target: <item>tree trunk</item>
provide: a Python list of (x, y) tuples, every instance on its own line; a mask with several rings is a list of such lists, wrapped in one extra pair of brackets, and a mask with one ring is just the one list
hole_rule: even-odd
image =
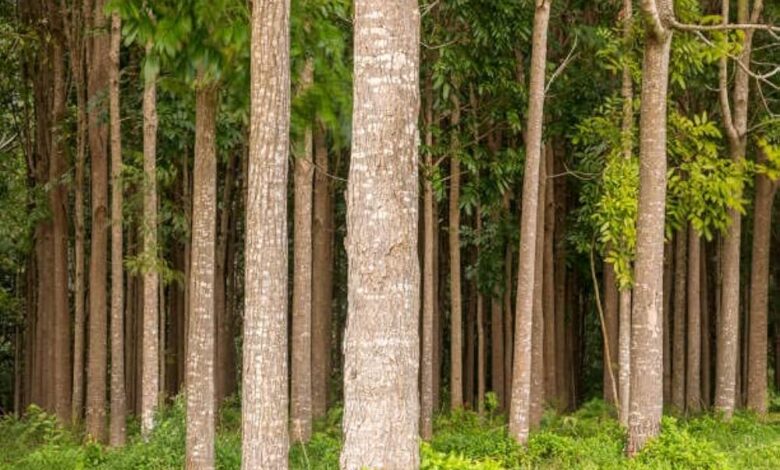
[(428, 150), (424, 155), (423, 188), (423, 210), (424, 214), (423, 227), (423, 287), (421, 337), (422, 345), (421, 355), (420, 390), (420, 435), (423, 440), (430, 440), (433, 434), (434, 394), (434, 377), (437, 372), (434, 366), (435, 344), (435, 323), (436, 279), (434, 269), (435, 258), (434, 245), (435, 241), (434, 210), (434, 199), (432, 178), (433, 162), (431, 151), (433, 143), (433, 101), (431, 80), (429, 76), (425, 82), (425, 144)]
[(312, 259), (312, 277), (317, 281), (312, 283), (312, 416), (316, 418), (326, 415), (328, 391), (331, 364), (331, 319), (332, 313), (334, 257), (333, 253), (334, 235), (332, 190), (329, 172), (328, 149), (324, 131), (319, 125), (314, 128), (314, 156), (315, 160), (312, 239), (313, 250)]
[(453, 129), (451, 151), (449, 201), (449, 241), (450, 263), (450, 291), (451, 301), (450, 332), (451, 336), (450, 357), (451, 374), (450, 379), (450, 389), (451, 409), (463, 408), (463, 343), (461, 271), (460, 233), (460, 159), (458, 153), (460, 149), (457, 134), (460, 121), (460, 104), (456, 94), (452, 94), (453, 106), (450, 122)]
[(509, 431), (511, 436), (521, 443), (527, 443), (530, 423), (532, 351), (534, 287), (536, 272), (536, 255), (540, 173), (545, 86), (545, 73), (547, 49), (547, 37), (551, 0), (537, 1), (534, 17), (529, 93), (528, 117), (525, 136), (526, 144), (526, 156), (523, 186), (516, 313), (514, 354), (512, 380), (512, 393), (509, 417)]
[[(737, 388), (736, 383), (739, 365), (740, 256), (741, 236), (741, 213), (735, 209), (729, 209), (730, 222), (723, 243), (721, 303), (721, 315), (719, 319), (717, 339), (717, 356), (715, 408), (722, 413), (726, 419), (730, 419), (736, 405)], [(735, 161), (740, 161), (745, 158), (747, 139), (749, 88), (750, 77), (746, 69), (750, 69), (753, 30), (745, 30), (744, 35), (743, 46), (738, 60), (742, 63), (742, 67), (736, 67), (734, 74), (733, 103), (733, 114), (728, 91), (728, 58), (722, 58), (720, 64), (720, 96), (722, 112), (725, 124), (730, 156)], [(756, 2), (751, 13), (748, 0), (738, 0), (737, 19), (739, 23), (758, 22), (764, 2)], [(722, 2), (722, 16), (724, 24), (728, 23), (729, 15), (729, 2)]]
[[(543, 344), (544, 386), (546, 399), (552, 403), (555, 399), (557, 390), (556, 377), (556, 365), (555, 356), (556, 352), (555, 299), (554, 245), (555, 217), (555, 205), (554, 180), (546, 181), (544, 194), (545, 200), (544, 209), (543, 232), (544, 239), (543, 246), (543, 304), (544, 340)], [(546, 147), (545, 162), (545, 175), (552, 175), (554, 171), (553, 165), (555, 157), (552, 144), (548, 143)]]
[(289, 2), (276, 2), (261, 0), (252, 5), (251, 84), (251, 118), (247, 184), (245, 256), (245, 289), (242, 408), (242, 469), (271, 468), (286, 469), (288, 464), (288, 388), (287, 307), (288, 255), (287, 198), (290, 109), (290, 85)]
[(123, 446), (126, 439), (126, 396), (124, 386), (124, 333), (123, 318), (124, 314), (123, 247), (123, 214), (122, 149), (120, 115), (120, 78), (121, 17), (115, 11), (111, 17), (110, 57), (109, 82), (110, 86), (109, 93), (111, 169), (111, 320), (110, 328), (111, 338), (110, 416), (109, 445), (114, 446)]
[[(535, 270), (537, 274), (534, 279), (533, 304), (531, 368), (531, 387), (530, 424), (531, 430), (540, 427), (544, 404), (546, 398), (545, 393), (544, 373), (545, 369), (544, 359), (545, 317), (543, 293), (544, 275), (544, 255), (545, 235), (544, 224), (545, 204), (540, 203), (537, 208), (537, 234), (536, 243)], [(546, 178), (545, 153), (542, 149), (539, 174), (539, 198), (544, 197), (546, 189)]]
[(505, 400), (504, 355), (503, 316), (502, 306), (503, 300), (498, 294), (491, 297), (491, 331), (490, 335), (491, 353), (491, 386), (492, 390), (496, 395), (498, 402), (498, 409), (502, 410), (506, 402)]
[(104, 442), (106, 431), (107, 314), (106, 294), (107, 290), (108, 225), (107, 214), (108, 190), (108, 168), (107, 153), (108, 133), (107, 124), (104, 117), (107, 113), (107, 104), (103, 96), (108, 91), (109, 67), (109, 39), (105, 12), (105, 0), (95, 0), (90, 31), (96, 31), (91, 36), (91, 52), (88, 70), (88, 100), (90, 104), (89, 123), (89, 145), (91, 156), (91, 202), (92, 220), (89, 279), (89, 318), (86, 417), (86, 433), (94, 439)]
[[(483, 414), (486, 389), (486, 344), (485, 325), (486, 321), (485, 317), (486, 299), (479, 287), (479, 280), (475, 278), (474, 284), (477, 304), (476, 308), (477, 312), (476, 318), (477, 342), (476, 367), (477, 383), (477, 395), (476, 400), (478, 412)], [(475, 234), (479, 238), (482, 232), (482, 216), (480, 203), (478, 202), (476, 207), (475, 218), (476, 229)], [(481, 252), (479, 244), (476, 245), (476, 259), (475, 266), (478, 265)]]
[(687, 297), (686, 282), (688, 265), (687, 256), (688, 239), (687, 227), (679, 230), (675, 236), (674, 247), (675, 266), (674, 275), (675, 284), (674, 289), (672, 353), (672, 409), (679, 414), (685, 412), (686, 344), (686, 305)]
[(687, 357), (686, 380), (686, 406), (689, 414), (695, 414), (701, 412), (701, 292), (701, 238), (692, 225), (689, 225), (687, 240), (688, 247), (687, 314)]
[(700, 256), (700, 272), (701, 278), (700, 283), (701, 287), (700, 291), (701, 333), (701, 401), (702, 409), (710, 408), (712, 395), (711, 391), (712, 377), (711, 372), (712, 368), (711, 353), (711, 333), (710, 290), (709, 288), (708, 253), (706, 245), (702, 243), (702, 252)]
[[(313, 165), (312, 134), (311, 127), (307, 127), (304, 134), (303, 142), (299, 143), (299, 154), (294, 157), (294, 259), (291, 349), (292, 353), (291, 366), (291, 435), (294, 441), (308, 441), (312, 434), (311, 357), (311, 322), (312, 262), (312, 185)], [(313, 61), (308, 58), (301, 76), (300, 92), (304, 93), (311, 86), (313, 79)]]
[[(218, 107), (218, 90), (213, 84), (199, 83), (196, 94), (195, 160), (193, 176), (192, 261), (190, 276), (190, 301), (189, 336), (186, 369), (186, 467), (189, 470), (214, 468), (215, 406), (214, 389), (214, 276), (216, 213), (216, 126)], [(144, 355), (150, 346), (144, 343)], [(199, 73), (199, 81), (203, 80), (203, 74)], [(148, 384), (144, 383), (146, 397)], [(145, 317), (144, 331), (147, 326)], [(145, 366), (148, 360), (144, 357)]]
[(674, 259), (671, 241), (667, 242), (664, 249), (663, 296), (663, 398), (664, 404), (671, 404), (672, 367), (671, 340), (671, 321)]
[(381, 0), (361, 0), (355, 4), (355, 53), (352, 157), (347, 194), (348, 314), (344, 345), (344, 444), (341, 456), (341, 468), (347, 470), (364, 468), (413, 469), (419, 467), (419, 398), (418, 393), (419, 353), (419, 288), (420, 278), (417, 246), (418, 226), (418, 179), (417, 128), (419, 105), (418, 79), (419, 65), (419, 12), (416, 0), (389, 3)]
[(617, 370), (618, 362), (619, 311), (619, 303), (618, 286), (614, 268), (611, 263), (604, 261), (603, 266), (604, 300), (604, 311), (606, 338), (604, 338), (604, 345), (602, 350), (603, 358), (603, 394), (604, 400), (611, 404), (616, 405), (614, 391), (619, 384), (614, 384), (612, 379)]
[[(750, 284), (749, 323), (748, 338), (747, 407), (761, 414), (766, 414), (768, 402), (767, 381), (769, 269), (773, 203), (778, 184), (769, 180), (765, 174), (756, 173), (754, 217), (753, 226), (752, 260)], [(763, 155), (760, 160), (766, 160)], [(778, 371), (778, 364), (774, 369)]]
[(664, 23), (673, 15), (671, 2), (667, 0), (642, 1), (643, 12), (647, 18), (664, 18), (648, 26), (644, 51), (643, 74), (640, 119), (640, 173), (634, 293), (632, 311), (631, 389), (627, 453), (634, 456), (648, 440), (658, 434), (663, 405), (663, 296), (664, 228), (666, 185), (666, 149), (667, 95), (671, 33)]
[[(504, 262), (505, 276), (504, 281), (505, 283), (503, 301), (504, 343), (503, 349), (504, 353), (504, 383), (505, 381), (503, 408), (505, 411), (509, 411), (512, 392), (513, 351), (514, 347), (513, 336), (513, 321), (512, 298), (513, 278), (512, 274), (513, 256), (511, 243), (507, 242), (505, 250)], [(509, 211), (510, 204), (507, 196), (506, 206)]]
[(232, 267), (229, 261), (228, 251), (231, 238), (233, 237), (232, 222), (236, 218), (233, 207), (233, 195), (235, 184), (235, 176), (238, 157), (236, 152), (232, 152), (225, 168), (225, 179), (223, 184), (222, 201), (218, 219), (217, 242), (215, 252), (215, 273), (214, 300), (216, 337), (215, 342), (215, 404), (217, 408), (234, 390), (235, 380), (233, 314), (232, 309), (228, 308), (228, 284)]

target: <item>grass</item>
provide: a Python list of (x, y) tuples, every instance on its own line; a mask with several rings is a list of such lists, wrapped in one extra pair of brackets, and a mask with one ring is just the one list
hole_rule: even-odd
[[(433, 440), (421, 444), (422, 466), (423, 470), (576, 469), (780, 469), (780, 414), (776, 410), (764, 418), (741, 412), (727, 423), (709, 414), (686, 420), (664, 416), (661, 435), (653, 441), (633, 460), (623, 456), (624, 431), (613, 417), (613, 410), (601, 401), (593, 400), (573, 414), (561, 415), (549, 412), (545, 415), (540, 429), (532, 434), (526, 448), (519, 447), (507, 434), (504, 418), (497, 414), (478, 415), (466, 411), (438, 416)], [(9, 417), (0, 420), (0, 470), (13, 469), (129, 469), (150, 470), (183, 468), (184, 412), (182, 400), (178, 400), (160, 414), (155, 432), (147, 443), (139, 439), (137, 423), (129, 424), (130, 439), (126, 447), (116, 450), (93, 444), (82, 444), (80, 433), (60, 428), (52, 417), (33, 407), (22, 420)], [(315, 425), (315, 432), (309, 444), (292, 446), (290, 453), (290, 468), (295, 469), (338, 470), (341, 410), (336, 408)], [(217, 469), (240, 469), (240, 408), (235, 400), (221, 409), (216, 446)]]

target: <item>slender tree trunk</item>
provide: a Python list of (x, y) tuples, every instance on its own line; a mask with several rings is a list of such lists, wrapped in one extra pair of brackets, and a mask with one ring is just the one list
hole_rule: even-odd
[[(750, 283), (749, 323), (748, 338), (747, 407), (761, 414), (766, 414), (768, 405), (767, 378), (769, 271), (773, 203), (778, 184), (769, 180), (765, 174), (756, 173), (753, 232), (751, 278)], [(765, 161), (765, 155), (760, 158)], [(779, 369), (777, 364), (775, 370)]]
[(708, 264), (708, 253), (706, 245), (702, 244), (702, 252), (700, 256), (700, 272), (701, 278), (700, 283), (701, 287), (700, 291), (701, 331), (701, 404), (703, 409), (709, 408), (712, 402), (712, 395), (711, 391), (712, 377), (711, 372), (712, 368), (711, 353), (711, 326), (710, 297)]
[(435, 314), (436, 282), (434, 266), (435, 259), (434, 246), (435, 234), (434, 217), (434, 199), (432, 178), (433, 162), (431, 150), (433, 143), (433, 107), (432, 84), (429, 76), (425, 82), (425, 143), (428, 150), (424, 154), (423, 193), (423, 287), (421, 336), (422, 346), (421, 354), (420, 393), (420, 435), (423, 440), (430, 440), (433, 434), (434, 392), (434, 377), (437, 372), (434, 366), (435, 343), (434, 339), (435, 331), (434, 318)]
[(53, 346), (54, 362), (46, 366), (54, 368), (54, 411), (61, 424), (69, 423), (71, 419), (71, 378), (71, 330), (68, 300), (68, 242), (67, 193), (64, 180), (66, 164), (64, 122), (66, 107), (66, 86), (63, 24), (60, 17), (61, 11), (50, 2), (48, 19), (52, 33), (52, 39), (49, 45), (53, 86), (51, 108), (51, 151), (49, 167), (49, 198), (52, 220), (52, 249), (53, 265), (44, 269), (52, 269), (53, 283), (51, 292), (44, 295), (52, 295), (54, 329), (51, 346)]
[(455, 410), (463, 406), (463, 337), (461, 273), (460, 233), (460, 171), (459, 144), (457, 134), (460, 121), (460, 104), (456, 94), (453, 94), (453, 107), (450, 123), (453, 129), (451, 137), (452, 141), (450, 171), (449, 206), (449, 241), (450, 263), (450, 285), (451, 305), (450, 328), (451, 339), (450, 348), (450, 365), (451, 369), (450, 386), (451, 409)]
[[(722, 413), (726, 419), (730, 419), (736, 406), (738, 390), (736, 383), (739, 366), (739, 339), (741, 215), (737, 209), (729, 209), (730, 222), (723, 244), (721, 303), (721, 313), (718, 324), (715, 408)], [(730, 157), (735, 161), (744, 160), (747, 144), (749, 87), (750, 77), (746, 69), (750, 69), (753, 30), (746, 30), (739, 59), (743, 66), (734, 68), (733, 113), (728, 90), (728, 59), (724, 57), (720, 63), (720, 100), (729, 146)], [(763, 6), (762, 0), (756, 0), (751, 13), (748, 0), (738, 0), (737, 5), (737, 19), (739, 23), (758, 22)], [(724, 24), (729, 22), (729, 2), (722, 2), (722, 16)]]
[(671, 0), (648, 0), (641, 3), (646, 18), (653, 19), (648, 26), (644, 50), (640, 124), (640, 174), (634, 294), (632, 310), (631, 391), (627, 453), (634, 456), (648, 440), (658, 434), (663, 405), (663, 280), (666, 177), (666, 144), (667, 96), (671, 32), (665, 24), (673, 16)]
[[(196, 96), (195, 162), (193, 176), (192, 265), (190, 276), (190, 293), (189, 344), (186, 368), (187, 401), (186, 406), (187, 425), (186, 442), (186, 469), (209, 469), (214, 467), (215, 404), (214, 395), (214, 300), (213, 296), (216, 214), (216, 125), (218, 107), (218, 92), (216, 86), (200, 82)], [(145, 354), (150, 345), (144, 344)]]
[[(556, 377), (556, 365), (555, 356), (556, 350), (555, 303), (555, 260), (554, 256), (555, 206), (554, 180), (545, 181), (545, 195), (543, 230), (544, 237), (543, 252), (543, 310), (544, 332), (543, 354), (545, 394), (546, 400), (551, 402), (555, 400), (557, 390)], [(553, 165), (555, 157), (552, 144), (548, 143), (546, 147), (545, 162), (546, 175), (552, 175), (554, 171)]]
[(109, 442), (111, 446), (123, 446), (126, 438), (125, 426), (126, 406), (126, 398), (124, 386), (124, 346), (123, 305), (124, 299), (123, 264), (123, 218), (122, 210), (123, 200), (121, 127), (120, 122), (120, 70), (121, 20), (118, 12), (113, 12), (111, 18), (110, 57), (111, 66), (109, 70), (109, 111), (110, 115), (111, 185), (112, 190), (111, 205), (111, 359), (110, 394), (110, 419)]
[(675, 412), (682, 414), (685, 410), (685, 400), (686, 394), (685, 389), (686, 367), (686, 309), (687, 293), (686, 282), (688, 265), (687, 256), (688, 239), (687, 227), (679, 230), (675, 236), (674, 246), (675, 256), (675, 265), (674, 276), (675, 284), (674, 289), (672, 353), (672, 406)]
[(512, 380), (512, 392), (509, 417), (509, 431), (511, 436), (521, 443), (527, 443), (530, 424), (531, 386), (534, 286), (536, 273), (536, 246), (539, 198), (539, 177), (542, 147), (542, 134), (544, 107), (545, 73), (547, 49), (547, 37), (551, 0), (541, 0), (536, 2), (534, 17), (529, 93), (528, 119), (526, 129), (526, 156), (523, 186), (520, 239), (514, 353)]
[(331, 178), (329, 174), (328, 149), (324, 130), (319, 125), (314, 128), (314, 156), (315, 160), (312, 239), (313, 250), (312, 261), (312, 277), (317, 281), (312, 283), (312, 411), (315, 418), (323, 416), (326, 412), (331, 362), (331, 328), (334, 260), (333, 249), (334, 242), (333, 213)]
[(94, 439), (104, 442), (106, 431), (107, 307), (106, 296), (107, 290), (108, 226), (108, 160), (107, 155), (108, 129), (104, 117), (107, 113), (107, 104), (104, 96), (108, 90), (109, 68), (109, 40), (105, 9), (105, 0), (95, 0), (92, 15), (91, 55), (88, 70), (89, 132), (89, 145), (91, 157), (91, 202), (92, 220), (89, 279), (89, 318), (86, 417), (86, 433)]
[(223, 184), (222, 203), (218, 218), (217, 241), (215, 252), (215, 285), (214, 289), (216, 330), (215, 347), (215, 404), (217, 408), (233, 391), (235, 371), (234, 356), (233, 352), (234, 348), (233, 313), (228, 306), (228, 286), (231, 267), (228, 261), (228, 251), (230, 239), (233, 236), (231, 222), (236, 218), (232, 206), (236, 167), (238, 156), (234, 151), (229, 158), (225, 171), (225, 179)]
[[(477, 306), (477, 299), (475, 283), (466, 283), (465, 295), (466, 301), (465, 309), (464, 348), (464, 406), (468, 408), (475, 409), (475, 379), (476, 375), (475, 371), (476, 359), (475, 354), (476, 350), (475, 345), (477, 338), (476, 328)], [(473, 251), (471, 254), (473, 259)]]
[(505, 402), (504, 353), (503, 316), (502, 306), (503, 300), (498, 294), (491, 297), (491, 331), (490, 335), (491, 353), (491, 389), (495, 393), (498, 400), (498, 408), (503, 409)]
[(701, 238), (691, 224), (688, 228), (688, 280), (687, 287), (688, 291), (687, 300), (687, 357), (686, 380), (686, 404), (688, 413), (695, 414), (701, 412), (701, 296)]
[[(309, 126), (305, 131), (303, 140), (294, 161), (294, 265), (292, 310), (291, 361), (291, 437), (296, 441), (308, 441), (312, 432), (312, 423), (311, 368), (312, 364), (311, 347), (311, 322), (312, 262), (312, 219), (313, 167), (312, 130)], [(304, 93), (311, 86), (313, 79), (313, 61), (308, 58), (301, 76), (300, 92)]]
[[(475, 289), (477, 306), (476, 307), (477, 352), (476, 357), (477, 393), (476, 401), (478, 412), (483, 414), (486, 389), (486, 344), (485, 325), (486, 321), (485, 316), (486, 301), (485, 297), (479, 288), (479, 280), (475, 279), (474, 285)], [(480, 203), (477, 203), (475, 215), (476, 235), (479, 238), (482, 232), (482, 213)], [(477, 244), (476, 251), (476, 256), (477, 260), (475, 264), (478, 264), (481, 253), (481, 248)]]
[[(537, 228), (535, 266), (536, 275), (534, 279), (533, 304), (531, 368), (530, 428), (535, 429), (540, 426), (545, 398), (544, 373), (545, 368), (543, 347), (545, 334), (543, 287), (544, 281), (543, 277), (545, 235), (544, 224), (545, 204), (539, 203), (537, 209)], [(538, 194), (540, 198), (544, 196), (546, 188), (546, 180), (545, 153), (542, 149), (539, 173), (539, 190)]]
[(341, 456), (341, 468), (347, 470), (366, 468), (413, 469), (419, 467), (419, 397), (418, 393), (419, 363), (419, 288), (420, 278), (417, 246), (418, 226), (418, 165), (417, 142), (420, 17), (416, 0), (389, 3), (381, 0), (360, 0), (355, 5), (355, 53), (352, 158), (347, 192), (348, 317), (344, 343), (344, 444)]
[(243, 352), (242, 425), (242, 468), (246, 470), (260, 468), (287, 469), (288, 431), (287, 277), (288, 273), (287, 207), (288, 158), (290, 115), (290, 84), (289, 1), (279, 2), (260, 0), (252, 4), (251, 85), (251, 116), (246, 205), (245, 271), (245, 296)]
[[(512, 391), (513, 351), (514, 347), (513, 336), (513, 325), (512, 293), (513, 283), (512, 270), (513, 260), (512, 245), (508, 242), (505, 249), (504, 264), (505, 271), (504, 275), (505, 286), (503, 300), (504, 344), (503, 348), (504, 354), (504, 367), (505, 375), (504, 380), (505, 384), (503, 410), (509, 411)], [(510, 204), (508, 198), (506, 204), (508, 211)]]
[(619, 308), (619, 303), (618, 286), (614, 268), (611, 263), (604, 261), (603, 266), (604, 300), (604, 311), (606, 338), (604, 338), (604, 345), (602, 350), (603, 358), (603, 392), (604, 400), (616, 406), (614, 391), (618, 384), (613, 384), (613, 377), (618, 365)]
[(674, 259), (672, 247), (672, 242), (665, 243), (664, 251), (663, 282), (663, 336), (662, 340), (663, 344), (663, 401), (665, 405), (671, 403), (672, 366), (671, 342), (671, 321)]

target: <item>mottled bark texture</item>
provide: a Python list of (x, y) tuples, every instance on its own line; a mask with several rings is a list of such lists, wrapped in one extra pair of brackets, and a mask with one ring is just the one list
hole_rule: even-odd
[[(311, 363), (311, 317), (312, 261), (312, 206), (313, 144), (311, 127), (307, 127), (294, 158), (294, 252), (291, 352), (291, 408), (291, 438), (297, 441), (305, 441), (310, 438), (312, 431)], [(304, 94), (311, 85), (313, 78), (313, 61), (308, 59), (302, 72), (299, 92)]]
[(640, 171), (634, 292), (632, 312), (631, 371), (631, 387), (627, 453), (633, 455), (643, 448), (645, 442), (659, 433), (663, 404), (663, 293), (664, 229), (666, 182), (666, 146), (667, 96), (671, 31), (664, 25), (673, 16), (671, 0), (646, 0), (641, 3), (642, 12), (650, 24), (647, 30), (644, 51), (640, 120)]
[[(142, 333), (141, 388), (140, 404), (141, 414), (141, 432), (144, 437), (148, 437), (154, 426), (154, 415), (158, 404), (159, 384), (159, 375), (157, 365), (160, 339), (159, 334), (158, 288), (159, 284), (157, 265), (157, 201), (156, 178), (156, 138), (158, 122), (156, 106), (156, 74), (146, 74), (144, 78), (143, 111), (143, 165), (144, 171), (143, 190), (143, 222), (141, 228), (144, 260), (143, 283)], [(147, 46), (147, 54), (151, 54), (151, 46)]]
[[(215, 335), (214, 300), (213, 296), (216, 225), (216, 125), (218, 106), (218, 92), (216, 86), (203, 80), (203, 74), (199, 73), (196, 91), (195, 155), (193, 177), (193, 198), (191, 267), (189, 283), (190, 309), (187, 359), (185, 367), (186, 399), (186, 442), (185, 467), (189, 470), (214, 468), (215, 407), (214, 390), (214, 351)], [(156, 354), (151, 362), (147, 362), (147, 347), (144, 343), (144, 368), (149, 363), (157, 374)], [(144, 320), (144, 331), (148, 327)], [(158, 302), (155, 296), (152, 302)]]
[(530, 421), (529, 417), (531, 398), (531, 349), (533, 326), (533, 300), (535, 276), (542, 273), (536, 273), (537, 214), (539, 203), (539, 177), (542, 147), (542, 130), (543, 124), (548, 25), (549, 21), (551, 0), (541, 0), (536, 2), (534, 17), (529, 92), (529, 105), (525, 138), (526, 144), (526, 158), (523, 185), (519, 258), (512, 388), (509, 418), (509, 431), (511, 436), (521, 443), (527, 443)]
[(533, 308), (531, 352), (531, 383), (530, 414), (530, 428), (533, 430), (538, 428), (541, 421), (545, 396), (543, 343), (546, 332), (544, 318), (543, 292), (544, 242), (544, 197), (546, 186), (545, 152), (543, 147), (541, 157), (539, 175), (539, 190), (538, 194), (541, 200), (537, 207), (537, 220), (536, 226), (537, 230), (535, 262), (535, 273), (533, 295)]
[(459, 205), (460, 193), (460, 158), (458, 154), (460, 150), (457, 134), (460, 121), (460, 104), (456, 94), (452, 96), (453, 106), (450, 123), (455, 130), (452, 134), (451, 155), (450, 164), (449, 215), (448, 236), (450, 259), (450, 302), (451, 306), (450, 325), (451, 340), (450, 345), (450, 406), (453, 410), (463, 406), (463, 313), (461, 281), (460, 226), (460, 209)]
[(108, 127), (105, 118), (108, 112), (106, 99), (109, 83), (109, 39), (105, 9), (105, 0), (95, 0), (91, 14), (91, 40), (88, 69), (89, 146), (91, 158), (91, 242), (89, 272), (89, 319), (86, 412), (86, 433), (94, 439), (104, 442), (106, 435), (107, 341), (107, 300), (108, 216)]
[(261, 0), (253, 3), (251, 25), (251, 120), (250, 129), (245, 260), (246, 265), (245, 290), (242, 410), (242, 468), (246, 470), (262, 468), (286, 469), (288, 464), (287, 456), (289, 443), (288, 430), (287, 278), (288, 273), (287, 208), (288, 157), (290, 117), (290, 55), (289, 32), (290, 0), (277, 1)]
[(353, 140), (347, 195), (348, 314), (344, 342), (344, 443), (340, 461), (342, 470), (358, 470), (363, 468), (414, 469), (419, 467), (419, 350), (420, 276), (417, 244), (418, 230), (418, 175), (419, 53), (420, 19), (417, 1), (358, 0), (355, 5)]
[(688, 247), (687, 316), (687, 356), (686, 379), (686, 409), (689, 414), (694, 414), (701, 411), (701, 301), (700, 289), (701, 285), (701, 235), (689, 224), (687, 238)]
[(123, 267), (123, 216), (122, 212), (123, 200), (121, 125), (120, 110), (120, 68), (121, 22), (119, 14), (115, 12), (111, 15), (109, 98), (111, 169), (111, 318), (110, 326), (111, 342), (110, 411), (109, 444), (113, 446), (123, 446), (126, 439), (126, 401), (124, 369), (124, 294)]
[(435, 224), (433, 182), (432, 183), (433, 158), (431, 150), (433, 143), (433, 97), (431, 80), (429, 76), (425, 83), (425, 110), (424, 114), (425, 128), (425, 143), (427, 150), (424, 155), (423, 186), (423, 210), (424, 214), (423, 227), (423, 287), (421, 337), (422, 342), (420, 368), (420, 434), (423, 440), (429, 440), (433, 433), (434, 395), (434, 375), (438, 373), (434, 366), (435, 345), (434, 340), (434, 326), (435, 304), (437, 296), (434, 263)]

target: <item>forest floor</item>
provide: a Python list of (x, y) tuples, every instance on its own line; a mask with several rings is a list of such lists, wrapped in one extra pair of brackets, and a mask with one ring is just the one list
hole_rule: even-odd
[[(499, 415), (479, 416), (468, 411), (437, 418), (434, 439), (422, 444), (422, 468), (426, 470), (487, 470), (533, 468), (554, 469), (776, 469), (780, 468), (780, 412), (777, 408), (762, 420), (752, 414), (738, 413), (728, 424), (708, 414), (687, 420), (664, 416), (662, 435), (649, 444), (636, 458), (630, 460), (623, 457), (624, 431), (614, 418), (612, 409), (600, 401), (590, 401), (575, 413), (566, 415), (546, 414), (540, 430), (533, 432), (526, 450), (519, 447), (507, 436), (504, 418)], [(139, 440), (137, 423), (131, 423), (128, 430), (130, 436), (128, 446), (119, 450), (110, 450), (96, 444), (82, 444), (79, 434), (58, 427), (53, 418), (33, 409), (23, 420), (8, 418), (0, 420), (0, 469), (175, 469), (183, 467), (184, 439), (184, 410), (180, 400), (161, 413), (155, 433), (147, 443)], [(295, 445), (291, 450), (289, 463), (292, 469), (338, 470), (341, 410), (337, 408), (315, 426), (314, 436), (306, 446)], [(234, 401), (221, 410), (217, 443), (217, 469), (240, 469), (240, 407)]]

